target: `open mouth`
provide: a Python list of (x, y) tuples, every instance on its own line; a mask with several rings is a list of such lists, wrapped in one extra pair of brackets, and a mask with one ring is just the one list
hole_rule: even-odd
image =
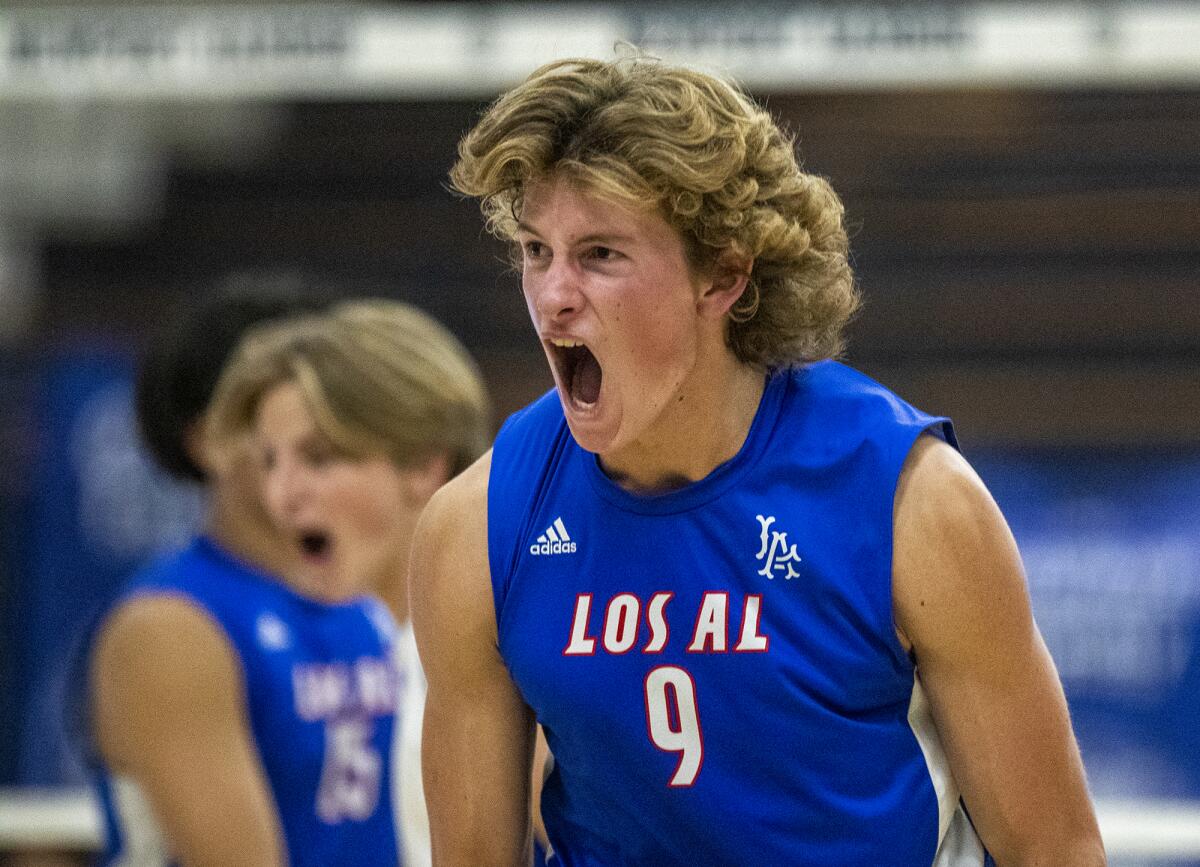
[(551, 344), (559, 378), (572, 403), (578, 408), (585, 409), (595, 406), (600, 394), (603, 374), (601, 366), (592, 352), (582, 343), (569, 340), (552, 340)]
[(298, 541), (301, 552), (305, 559), (317, 561), (325, 561), (329, 557), (331, 549), (331, 539), (328, 533), (321, 531), (305, 531), (300, 533)]

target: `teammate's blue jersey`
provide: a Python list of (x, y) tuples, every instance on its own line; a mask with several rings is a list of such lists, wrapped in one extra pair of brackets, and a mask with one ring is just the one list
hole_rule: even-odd
[(926, 429), (954, 443), (949, 420), (925, 416), (870, 379), (836, 362), (772, 374), (740, 453), (699, 482), (660, 496), (635, 496), (612, 482), (572, 438), (554, 392), (509, 419), (494, 445), (488, 496), (489, 551), (500, 651), (519, 689), (543, 726), (556, 764), (542, 795), (542, 812), (556, 856), (563, 865), (705, 864), (911, 865), (983, 863), (982, 847), (964, 815), (912, 663), (899, 641), (893, 620), (891, 571), (893, 500), (899, 473), (916, 438)]
[[(280, 817), (290, 865), (397, 864), (399, 843), (393, 807), (393, 739), (403, 676), (393, 655), (397, 626), (384, 604), (366, 596), (341, 604), (325, 604), (299, 595), (279, 581), (244, 564), (203, 537), (183, 551), (155, 563), (134, 577), (116, 604), (143, 594), (180, 595), (207, 613), (225, 633), (241, 663), (251, 732)], [(100, 792), (107, 824), (107, 859), (118, 862), (144, 843), (132, 839), (139, 831), (135, 802), (126, 803), (127, 782), (106, 772), (100, 775)]]

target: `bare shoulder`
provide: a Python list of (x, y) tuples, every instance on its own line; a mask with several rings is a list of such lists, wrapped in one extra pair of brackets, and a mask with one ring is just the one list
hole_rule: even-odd
[(179, 862), (240, 866), (284, 864), (282, 832), (250, 728), (245, 681), (237, 652), (223, 630), (201, 607), (184, 596), (163, 593), (136, 597), (116, 608), (102, 628), (92, 660), (93, 732), (101, 754), (114, 771), (134, 778), (145, 791)]
[(143, 675), (166, 674), (202, 674), (205, 667), (197, 664), (233, 658), (228, 638), (212, 617), (185, 596), (178, 594), (154, 593), (134, 597), (120, 604), (105, 620), (100, 631), (93, 660), (94, 671), (110, 663), (117, 664), (123, 669), (136, 669)]
[(911, 452), (898, 485), (894, 514), (893, 595), (896, 626), (902, 642), (913, 656), (956, 781), (982, 839), (998, 863), (1104, 864), (1103, 847), (1089, 797), (1063, 694), (1054, 666), (1033, 618), (1025, 576), (1016, 545), (1001, 512), (979, 477), (952, 447), (930, 436), (921, 436)]
[(445, 643), (461, 646), (462, 641), (484, 641), (494, 645), (496, 632), (487, 552), (487, 495), (491, 455), (489, 451), (465, 471), (440, 489), (426, 506), (418, 523), (410, 563), (409, 589), (414, 627), (428, 674), (431, 657), (428, 651)]
[(899, 478), (896, 497), (895, 518), (897, 525), (907, 530), (912, 528), (915, 522), (930, 522), (935, 526), (970, 517), (963, 511), (995, 506), (982, 481), (961, 454), (946, 442), (935, 436), (927, 434), (919, 437), (910, 452)]
[(106, 618), (100, 630), (90, 664), (90, 671), (97, 738), (108, 760), (118, 763), (145, 755), (143, 737), (179, 719), (185, 719), (219, 699), (224, 703), (241, 701), (241, 676), (236, 654), (225, 634), (211, 617), (181, 595), (147, 594), (123, 602)]
[(473, 541), (486, 541), (486, 520), (488, 483), (490, 471), (491, 453), (490, 449), (467, 469), (441, 487), (434, 495), (424, 509), (418, 528), (418, 536), (440, 542), (456, 542), (469, 544)]
[(1016, 545), (998, 506), (977, 474), (958, 451), (937, 437), (922, 435), (916, 442), (901, 473), (894, 504), (893, 580), (897, 624), (906, 643), (918, 639), (922, 624), (929, 628), (946, 628), (952, 634), (962, 634), (963, 618), (1008, 616), (1008, 625), (1024, 633), (1031, 625), (1024, 575)]

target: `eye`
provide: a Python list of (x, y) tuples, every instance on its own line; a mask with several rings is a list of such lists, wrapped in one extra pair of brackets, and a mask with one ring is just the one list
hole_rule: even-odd
[(612, 261), (620, 257), (620, 253), (612, 248), (600, 245), (597, 245), (588, 251), (588, 257), (598, 261)]
[(314, 439), (303, 444), (301, 451), (301, 458), (307, 466), (316, 469), (324, 468), (338, 458), (338, 453), (331, 443), (323, 439)]
[(322, 468), (331, 463), (334, 457), (331, 451), (321, 449), (308, 451), (305, 456), (306, 463), (313, 468)]
[(529, 260), (535, 260), (540, 259), (548, 255), (548, 249), (542, 242), (534, 240), (529, 240), (523, 243), (522, 248), (525, 258)]
[(260, 465), (263, 471), (269, 471), (273, 469), (276, 463), (276, 455), (274, 449), (270, 448), (263, 448), (260, 453)]

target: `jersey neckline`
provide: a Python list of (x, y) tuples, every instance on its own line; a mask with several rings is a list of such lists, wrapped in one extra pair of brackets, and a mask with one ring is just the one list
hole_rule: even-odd
[(651, 515), (677, 514), (699, 507), (718, 497), (735, 484), (750, 470), (761, 456), (770, 440), (791, 382), (793, 370), (786, 368), (768, 373), (765, 388), (746, 438), (738, 452), (703, 478), (678, 489), (660, 494), (646, 495), (631, 492), (623, 488), (606, 475), (600, 465), (599, 456), (584, 450), (572, 439), (572, 446), (583, 459), (588, 477), (595, 492), (614, 506), (630, 512)]
[(359, 594), (339, 602), (324, 601), (302, 593), (289, 585), (281, 578), (239, 557), (206, 534), (201, 534), (194, 539), (193, 547), (200, 555), (217, 563), (226, 571), (259, 584), (282, 596), (290, 599), (301, 605), (322, 611), (337, 611), (351, 609), (359, 606), (367, 596)]

